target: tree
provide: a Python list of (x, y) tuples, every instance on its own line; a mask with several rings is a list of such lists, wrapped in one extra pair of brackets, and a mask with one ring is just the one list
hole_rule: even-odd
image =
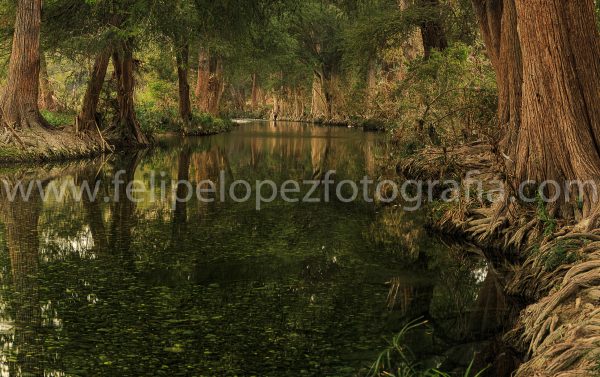
[(97, 114), (97, 110), (109, 63), (112, 53), (112, 49), (107, 46), (104, 50), (99, 52), (95, 58), (92, 70), (89, 78), (81, 108), (77, 120), (79, 130), (87, 130), (94, 129), (94, 127), (100, 127), (101, 122), (98, 118)]
[[(473, 0), (486, 46), (497, 75), (499, 91), (499, 122), (506, 136), (500, 146), (506, 161), (507, 178), (514, 189), (529, 179), (538, 183), (552, 179), (562, 185), (572, 180), (600, 182), (600, 109), (597, 105), (600, 101), (600, 65), (596, 59), (600, 54), (600, 40), (596, 24), (594, 0), (565, 1), (561, 0)], [(568, 218), (580, 215), (588, 219), (597, 217), (598, 209), (592, 188), (588, 187), (581, 192), (564, 199), (550, 209), (552, 214)], [(552, 196), (555, 190), (550, 188), (547, 193)], [(582, 208), (579, 214), (578, 201)]]
[(112, 57), (117, 88), (117, 92), (118, 112), (115, 117), (113, 126), (117, 136), (117, 142), (126, 146), (144, 146), (149, 144), (148, 139), (141, 130), (140, 124), (137, 118), (134, 101), (135, 81), (134, 73), (135, 67), (135, 63), (133, 55), (133, 39), (130, 38), (120, 43), (113, 52)]
[[(112, 144), (123, 146), (144, 146), (150, 143), (142, 131), (135, 110), (134, 94), (135, 88), (135, 79), (134, 74), (138, 65), (134, 57), (135, 50), (139, 48), (136, 37), (140, 34), (144, 34), (147, 41), (153, 37), (151, 20), (160, 12), (161, 5), (155, 0), (129, 0), (123, 1), (107, 0), (85, 1), (61, 0), (46, 0), (44, 16), (44, 28), (48, 36), (45, 40), (46, 47), (56, 49), (76, 62), (92, 55), (94, 63), (89, 75), (87, 87), (77, 119), (77, 132), (97, 135), (100, 130)], [(115, 112), (112, 125), (103, 125), (98, 113), (98, 104), (111, 58), (114, 69), (114, 79), (117, 95)], [(99, 142), (104, 146), (105, 142), (101, 136)]]
[(45, 50), (52, 51), (59, 56), (65, 57), (75, 62), (87, 61), (89, 56), (93, 56), (93, 66), (89, 73), (86, 89), (76, 121), (77, 132), (82, 133), (88, 132), (95, 134), (103, 126), (97, 110), (114, 44), (118, 41), (119, 27), (125, 17), (107, 9), (115, 10), (104, 1), (88, 2), (65, 0), (45, 0), (42, 22), (42, 42)]
[(40, 61), (41, 0), (18, 0), (14, 34), (6, 88), (0, 102), (0, 115), (3, 126), (7, 127), (13, 131), (28, 128), (48, 127), (47, 123), (41, 115), (38, 106)]
[(46, 59), (43, 52), (40, 52), (40, 83), (39, 104), (40, 108), (50, 110), (55, 110), (57, 106), (54, 96), (54, 92), (49, 77)]
[(179, 112), (184, 124), (189, 123), (192, 119), (192, 110), (190, 96), (190, 87), (188, 78), (189, 66), (189, 44), (185, 42), (180, 44), (176, 58), (178, 75), (179, 93)]

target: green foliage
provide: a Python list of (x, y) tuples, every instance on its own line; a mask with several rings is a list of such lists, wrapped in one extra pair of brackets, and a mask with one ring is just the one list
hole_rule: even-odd
[(404, 344), (406, 336), (413, 330), (423, 326), (428, 322), (417, 320), (406, 324), (401, 331), (392, 337), (391, 341), (387, 349), (380, 354), (372, 366), (368, 375), (373, 377), (387, 375), (398, 377), (403, 376), (412, 376), (416, 375), (416, 368), (414, 364), (414, 357), (411, 351)]
[(538, 193), (536, 198), (537, 204), (537, 215), (542, 224), (544, 228), (544, 236), (547, 237), (552, 235), (555, 231), (558, 224), (556, 219), (551, 216), (548, 211), (546, 204)]
[(382, 113), (383, 117), (397, 117), (403, 120), (393, 133), (403, 138), (416, 133), (420, 139), (432, 144), (441, 145), (453, 145), (477, 139), (497, 140), (498, 134), (495, 123), (497, 104), (496, 84), (492, 67), (477, 48), (458, 43), (441, 52), (434, 52), (429, 59), (418, 59), (410, 62), (406, 80), (398, 83), (391, 97), (385, 97), (381, 100), (393, 102), (397, 107), (389, 106), (391, 113)]
[(181, 124), (177, 121), (178, 117), (177, 111), (174, 109), (158, 109), (150, 104), (143, 104), (136, 107), (136, 111), (137, 117), (140, 122), (143, 131), (148, 134), (154, 134), (168, 132), (181, 132)]
[(565, 242), (559, 242), (556, 247), (552, 249), (548, 255), (543, 256), (542, 260), (543, 262), (545, 271), (549, 272), (556, 271), (560, 266), (573, 264), (579, 260), (579, 258), (573, 246)]
[(176, 108), (159, 108), (152, 106), (152, 104), (146, 103), (137, 107), (137, 116), (141, 124), (143, 131), (149, 134), (157, 134), (170, 132), (181, 133), (185, 133), (189, 135), (211, 135), (230, 131), (233, 127), (233, 122), (228, 119), (216, 118), (209, 114), (201, 113), (194, 113), (189, 125), (184, 125), (180, 119)]
[[(369, 371), (368, 376), (371, 377), (450, 377), (450, 374), (438, 370), (434, 368), (425, 370), (422, 370), (416, 362), (411, 350), (405, 345), (407, 336), (413, 331), (422, 327), (427, 324), (427, 321), (422, 321), (418, 319), (405, 325), (400, 332), (393, 336), (387, 349), (380, 354)], [(487, 368), (478, 372), (472, 372), (474, 359), (464, 373), (462, 377), (482, 377)]]
[(41, 112), (44, 117), (52, 126), (57, 127), (71, 125), (73, 126), (76, 115), (73, 113), (57, 112), (45, 110), (41, 110)]
[(213, 117), (212, 115), (203, 113), (198, 114), (194, 113), (189, 127), (185, 129), (185, 133), (189, 135), (195, 135), (199, 136), (216, 134), (230, 131), (233, 127), (233, 123), (231, 120), (227, 119)]

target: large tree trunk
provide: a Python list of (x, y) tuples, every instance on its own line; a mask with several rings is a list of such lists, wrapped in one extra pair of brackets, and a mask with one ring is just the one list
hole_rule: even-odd
[(448, 47), (448, 42), (444, 28), (439, 18), (441, 13), (439, 0), (419, 0), (420, 4), (423, 8), (422, 12), (427, 15), (427, 19), (423, 20), (420, 25), (423, 42), (424, 52), (424, 57), (427, 59), (431, 54), (434, 49), (442, 51)]
[(199, 53), (198, 64), (198, 72), (197, 83), (195, 93), (198, 109), (203, 112), (208, 112), (209, 106), (209, 93), (210, 69), (210, 60), (208, 51), (205, 49), (201, 49)]
[[(475, 9), (480, 25), (489, 56), (496, 73), (499, 98), (498, 107), (498, 121), (503, 134), (503, 139), (500, 146), (502, 152), (507, 156), (515, 156), (517, 144), (516, 140), (520, 123), (520, 118), (522, 95), (522, 81), (523, 75), (521, 47), (517, 30), (517, 18), (514, 0), (507, 1), (501, 0), (482, 1), (474, 0)], [(509, 171), (515, 168), (509, 166)]]
[[(499, 0), (489, 1), (475, 0), (474, 4), (483, 30), (483, 35), (498, 76), (499, 88), (499, 119), (502, 125), (507, 125), (505, 142), (501, 146), (508, 162), (509, 181), (515, 186), (527, 180), (542, 181), (553, 180), (562, 185), (571, 180), (600, 182), (600, 90), (600, 65), (597, 58), (600, 54), (600, 41), (596, 24), (593, 0), (568, 1), (560, 0)], [(565, 217), (581, 215), (586, 219), (597, 211), (592, 189), (587, 188), (578, 199), (576, 195), (550, 208), (553, 214)], [(583, 202), (582, 214), (577, 213), (577, 199)]]
[(78, 119), (79, 130), (83, 131), (94, 130), (96, 126), (100, 126), (99, 118), (97, 113), (97, 109), (107, 70), (112, 50), (110, 49), (106, 49), (98, 54), (95, 59), (94, 64), (87, 86), (81, 110)]
[(40, 85), (39, 102), (39, 106), (41, 109), (52, 110), (57, 110), (57, 105), (54, 96), (54, 92), (52, 86), (50, 82), (46, 59), (43, 53), (44, 52), (40, 52)]
[(208, 112), (213, 115), (217, 115), (219, 111), (221, 99), (224, 92), (225, 87), (225, 83), (223, 77), (223, 63), (221, 58), (217, 57), (211, 60), (211, 72), (208, 91), (209, 91), (209, 101)]
[(188, 80), (189, 60), (189, 44), (186, 43), (179, 47), (176, 57), (179, 88), (179, 112), (184, 125), (188, 125), (192, 119), (192, 114), (190, 98), (190, 88)]
[[(600, 42), (595, 21), (593, 0), (572, 1), (556, 0), (551, 1), (531, 0), (518, 0), (516, 4), (518, 28), (523, 55), (523, 97), (520, 128), (518, 133), (515, 176), (520, 181), (529, 178), (539, 182), (550, 179), (559, 181), (574, 180), (600, 182), (600, 107), (600, 65), (597, 60), (600, 55)], [(590, 191), (583, 195), (583, 216), (587, 217), (594, 208)]]
[(3, 126), (16, 129), (40, 126), (48, 127), (47, 123), (40, 114), (38, 104), (39, 87), (40, 53), (39, 47), (41, 16), (41, 0), (19, 0), (17, 4), (15, 27), (6, 88), (0, 103), (0, 115)]
[(115, 118), (115, 126), (118, 137), (117, 143), (130, 146), (143, 146), (149, 144), (148, 140), (141, 130), (140, 125), (135, 112), (134, 97), (135, 84), (133, 51), (130, 41), (126, 41), (113, 54), (113, 61), (116, 80), (117, 78), (117, 96), (119, 108)]

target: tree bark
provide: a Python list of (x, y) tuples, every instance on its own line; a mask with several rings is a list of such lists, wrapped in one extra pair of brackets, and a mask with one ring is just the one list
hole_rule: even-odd
[(54, 92), (51, 85), (50, 81), (47, 67), (47, 63), (43, 52), (40, 52), (40, 83), (39, 104), (39, 108), (47, 110), (57, 110), (57, 105), (54, 96)]
[(97, 113), (97, 109), (107, 70), (112, 50), (110, 49), (106, 49), (98, 54), (95, 59), (93, 68), (87, 86), (81, 110), (78, 116), (79, 131), (95, 130), (96, 125), (100, 126), (99, 118)]
[[(498, 76), (499, 92), (499, 120), (506, 134), (501, 147), (507, 161), (507, 174), (513, 188), (530, 179), (539, 183), (552, 179), (562, 186), (571, 180), (600, 183), (600, 107), (600, 62), (596, 59), (600, 52), (600, 37), (597, 31), (593, 0), (566, 1), (562, 0), (496, 0), (490, 1), (474, 0), (475, 6), (488, 50)], [(577, 211), (577, 200), (583, 201), (582, 216), (589, 219), (598, 212), (593, 190), (589, 187), (580, 194), (565, 199), (562, 194), (558, 203), (551, 208), (551, 214), (571, 218)]]
[(208, 112), (209, 106), (209, 95), (210, 67), (210, 59), (208, 51), (205, 49), (201, 49), (199, 53), (198, 74), (197, 83), (195, 93), (197, 104), (200, 111), (204, 112)]
[[(516, 156), (517, 137), (520, 121), (523, 73), (521, 47), (517, 30), (517, 16), (514, 0), (496, 0), (486, 1), (476, 0), (474, 3), (482, 34), (490, 59), (495, 70), (499, 95), (498, 110), (498, 121), (504, 137), (500, 145), (501, 152), (508, 156)], [(514, 169), (511, 160), (507, 160), (508, 170)]]
[(149, 144), (148, 140), (141, 130), (140, 125), (135, 112), (134, 97), (135, 84), (134, 73), (134, 61), (131, 40), (120, 44), (122, 45), (113, 53), (113, 62), (117, 84), (117, 97), (119, 109), (115, 119), (115, 126), (119, 140), (118, 143), (128, 146), (144, 146)]
[(208, 93), (209, 101), (208, 112), (213, 115), (217, 115), (218, 114), (223, 93), (224, 93), (225, 85), (223, 78), (223, 63), (221, 58), (217, 57), (211, 63), (211, 71), (209, 83), (208, 87), (209, 95)]
[(176, 56), (178, 77), (179, 89), (179, 112), (184, 125), (188, 125), (192, 119), (192, 114), (190, 98), (190, 88), (188, 80), (189, 60), (189, 44), (185, 43), (180, 46)]
[(3, 126), (17, 129), (40, 126), (50, 127), (40, 114), (38, 105), (40, 60), (40, 52), (39, 47), (41, 19), (41, 0), (19, 0), (17, 4), (15, 27), (6, 88), (0, 103), (0, 115)]

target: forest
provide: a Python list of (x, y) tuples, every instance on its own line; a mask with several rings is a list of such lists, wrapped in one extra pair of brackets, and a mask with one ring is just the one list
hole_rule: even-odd
[[(0, 343), (0, 369), (8, 376), (394, 376), (461, 377), (600, 376), (600, 68), (600, 0), (0, 0)], [(261, 196), (267, 187), (273, 190), (271, 199)], [(352, 189), (360, 180), (364, 193)]]

